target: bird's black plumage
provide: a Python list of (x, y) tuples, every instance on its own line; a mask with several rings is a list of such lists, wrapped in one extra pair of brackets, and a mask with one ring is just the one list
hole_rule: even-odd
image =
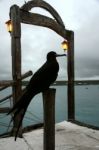
[(47, 59), (43, 66), (38, 70), (37, 71), (33, 76), (29, 82), (29, 83), (26, 88), (25, 92), (20, 98), (16, 104), (14, 106), (9, 112), (8, 114), (13, 113), (15, 114), (13, 114), (13, 118), (14, 120), (21, 111), (21, 118), (18, 124), (17, 131), (16, 130), (15, 140), (16, 140), (18, 132), (20, 127), (26, 111), (29, 104), (32, 98), (37, 94), (44, 91), (45, 90), (47, 90), (51, 84), (55, 81), (58, 75), (59, 67), (59, 65), (56, 59), (57, 56), (64, 56), (64, 54), (62, 55), (58, 55), (54, 52), (52, 51), (47, 54)]

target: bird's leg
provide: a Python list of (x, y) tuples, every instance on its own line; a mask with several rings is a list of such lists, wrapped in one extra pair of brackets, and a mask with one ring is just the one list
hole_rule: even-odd
[[(10, 123), (10, 125), (13, 120), (13, 124), (15, 121), (16, 123), (15, 127), (14, 125), (11, 133), (12, 136), (16, 135), (17, 130), (17, 128), (19, 132), (18, 126), (20, 122), (19, 114), (20, 112), (20, 118), (21, 116), (22, 111), (21, 111), (19, 107), (17, 110), (15, 110), (13, 115), (12, 116)], [(22, 132), (20, 132), (19, 135), (19, 137), (22, 137)], [(19, 122), (19, 123), (18, 124), (18, 122)], [(20, 125), (21, 127), (21, 124)]]
[(16, 141), (20, 127), (22, 123), (22, 121), (24, 117), (26, 110), (27, 109), (22, 109), (21, 113), (21, 117), (19, 121), (15, 135), (15, 141)]

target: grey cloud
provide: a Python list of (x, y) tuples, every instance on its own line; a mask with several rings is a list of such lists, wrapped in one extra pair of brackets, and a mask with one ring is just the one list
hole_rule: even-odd
[(98, 42), (99, 37), (98, 32), (99, 34), (99, 27), (98, 29), (99, 23), (98, 19), (99, 15), (97, 13), (96, 16), (93, 17), (92, 20), (88, 20), (84, 26), (79, 30), (81, 31), (77, 31), (75, 35), (75, 63), (76, 75), (79, 76), (84, 77), (88, 76), (90, 77), (99, 76), (99, 40)]
[(76, 75), (78, 76), (79, 75), (81, 77), (90, 77), (90, 78), (95, 76), (99, 76), (99, 63), (98, 59), (92, 59), (94, 60), (90, 59), (89, 60), (87, 59), (82, 59), (78, 62), (80, 63), (75, 65), (76, 67)]
[[(99, 14), (98, 7), (93, 8), (93, 4), (91, 7), (91, 2), (90, 0), (90, 4), (86, 2), (86, 13), (80, 12), (79, 14), (79, 9), (75, 8), (79, 6), (79, 4), (79, 0), (76, 0), (75, 5), (72, 10), (72, 17), (71, 14), (65, 16), (66, 7), (61, 11), (63, 20), (68, 27), (68, 28), (73, 27), (73, 28), (75, 32), (75, 71), (76, 77), (90, 77), (99, 76), (99, 62), (98, 64), (99, 56), (99, 22), (97, 18), (99, 18)], [(21, 38), (22, 44), (22, 72), (27, 72), (25, 71), (31, 70), (34, 72), (43, 64), (46, 59), (46, 56), (47, 52), (52, 50), (57, 52), (58, 53), (63, 53), (63, 51), (61, 48), (61, 43), (63, 39), (63, 38), (58, 35), (54, 32), (52, 30), (41, 27), (26, 25), (22, 25), (22, 40)], [(2, 28), (0, 31), (0, 35), (1, 33), (2, 37), (0, 40), (1, 47), (0, 52), (0, 64), (0, 77), (3, 78), (8, 75), (10, 78), (11, 72), (11, 65), (10, 44), (10, 35), (6, 32), (5, 25), (4, 23), (9, 15), (9, 8), (13, 3), (11, 0), (8, 4), (6, 0), (2, 1), (2, 5), (3, 4), (0, 10), (4, 16), (0, 16), (1, 21), (0, 25)], [(64, 80), (67, 76), (67, 59), (66, 61), (63, 57), (62, 59), (58, 59), (60, 66), (59, 79), (64, 78)], [(23, 4), (23, 1), (14, 1), (15, 4), (19, 3), (20, 5)], [(85, 5), (83, 1), (80, 1), (84, 4), (82, 10), (83, 10)], [(60, 10), (60, 6), (57, 6), (59, 10)], [(75, 25), (77, 25), (77, 27), (75, 30)], [(6, 6), (6, 10), (5, 12), (5, 7), (3, 6)], [(82, 5), (80, 5), (81, 8), (82, 6)], [(54, 0), (53, 3), (54, 5)], [(96, 5), (95, 3), (94, 6)], [(94, 10), (96, 9), (97, 11)], [(88, 14), (87, 12), (88, 9)]]

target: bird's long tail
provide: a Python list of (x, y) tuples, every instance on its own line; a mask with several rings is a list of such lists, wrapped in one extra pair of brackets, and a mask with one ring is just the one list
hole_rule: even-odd
[(19, 100), (14, 106), (8, 113), (7, 115), (14, 113), (13, 114), (13, 118), (12, 116), (11, 122), (15, 120), (20, 113), (20, 119), (18, 123), (17, 124), (17, 129), (15, 135), (15, 141), (16, 141), (20, 127), (21, 125), (25, 114), (28, 106), (30, 102), (33, 97), (33, 95), (32, 95), (26, 91)]

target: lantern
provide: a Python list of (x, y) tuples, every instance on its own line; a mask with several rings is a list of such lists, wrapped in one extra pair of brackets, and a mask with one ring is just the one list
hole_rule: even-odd
[(61, 44), (64, 51), (68, 50), (68, 41), (66, 40), (64, 40)]
[(12, 25), (11, 20), (9, 20), (5, 23), (7, 27), (7, 30), (10, 34), (12, 31)]

